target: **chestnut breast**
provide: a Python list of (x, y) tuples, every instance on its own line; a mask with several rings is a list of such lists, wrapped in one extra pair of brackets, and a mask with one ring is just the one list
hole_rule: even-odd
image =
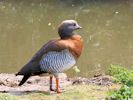
[(78, 59), (81, 54), (83, 46), (83, 41), (80, 35), (74, 35), (70, 38), (63, 39), (57, 42), (61, 49), (62, 45), (65, 45), (69, 50), (75, 58), (76, 59)]

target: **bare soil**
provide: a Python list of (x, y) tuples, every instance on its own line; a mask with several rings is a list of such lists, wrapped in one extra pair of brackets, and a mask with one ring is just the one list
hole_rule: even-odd
[[(15, 74), (7, 74), (4, 73), (0, 74), (0, 92), (5, 93), (10, 93), (19, 94), (27, 92), (31, 92), (35, 91), (40, 92), (48, 92), (49, 90), (49, 76), (34, 76), (30, 77), (24, 85), (20, 86), (18, 86), (18, 85), (21, 80), (23, 76), (15, 76)], [(103, 75), (104, 74), (95, 75), (94, 77), (90, 78), (77, 77), (75, 78), (67, 78), (66, 74), (62, 73), (59, 75), (60, 83), (60, 88), (70, 85), (85, 84), (93, 84), (98, 85), (109, 86), (113, 85), (112, 78), (111, 76)], [(55, 79), (53, 79), (53, 86), (55, 89)]]

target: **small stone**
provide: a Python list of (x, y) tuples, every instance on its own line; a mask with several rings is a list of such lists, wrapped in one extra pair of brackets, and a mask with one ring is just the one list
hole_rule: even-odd
[(49, 22), (48, 25), (49, 26), (53, 25)]
[(116, 11), (115, 14), (118, 14), (120, 12)]

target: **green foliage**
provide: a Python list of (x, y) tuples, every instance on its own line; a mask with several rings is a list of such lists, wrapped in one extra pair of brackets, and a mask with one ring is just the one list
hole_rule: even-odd
[(132, 100), (133, 96), (133, 89), (127, 86), (128, 85), (124, 85), (118, 90), (109, 92), (109, 96), (108, 96), (107, 100)]
[(131, 70), (121, 67), (123, 66), (110, 65), (108, 72), (108, 74), (114, 77), (114, 81), (122, 84), (122, 87), (118, 90), (109, 92), (109, 96), (106, 98), (109, 100), (132, 100), (133, 96), (133, 70)]
[(108, 69), (107, 71), (107, 75), (108, 74), (112, 76), (114, 76), (118, 74), (123, 73), (126, 71), (127, 71), (127, 69), (119, 65), (115, 65), (111, 64)]
[(121, 83), (128, 86), (133, 86), (133, 70), (129, 70), (121, 66), (116, 66), (111, 64), (108, 70), (108, 74), (114, 77), (114, 82)]

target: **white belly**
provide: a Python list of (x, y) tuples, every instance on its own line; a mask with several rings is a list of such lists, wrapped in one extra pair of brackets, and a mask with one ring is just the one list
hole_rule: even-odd
[(40, 62), (41, 67), (42, 71), (47, 71), (48, 72), (55, 73), (62, 72), (68, 69), (73, 66), (76, 62), (74, 57), (73, 56), (69, 51), (70, 50), (64, 49), (66, 50), (63, 50), (60, 52), (53, 51), (48, 53), (45, 55), (43, 57)]

